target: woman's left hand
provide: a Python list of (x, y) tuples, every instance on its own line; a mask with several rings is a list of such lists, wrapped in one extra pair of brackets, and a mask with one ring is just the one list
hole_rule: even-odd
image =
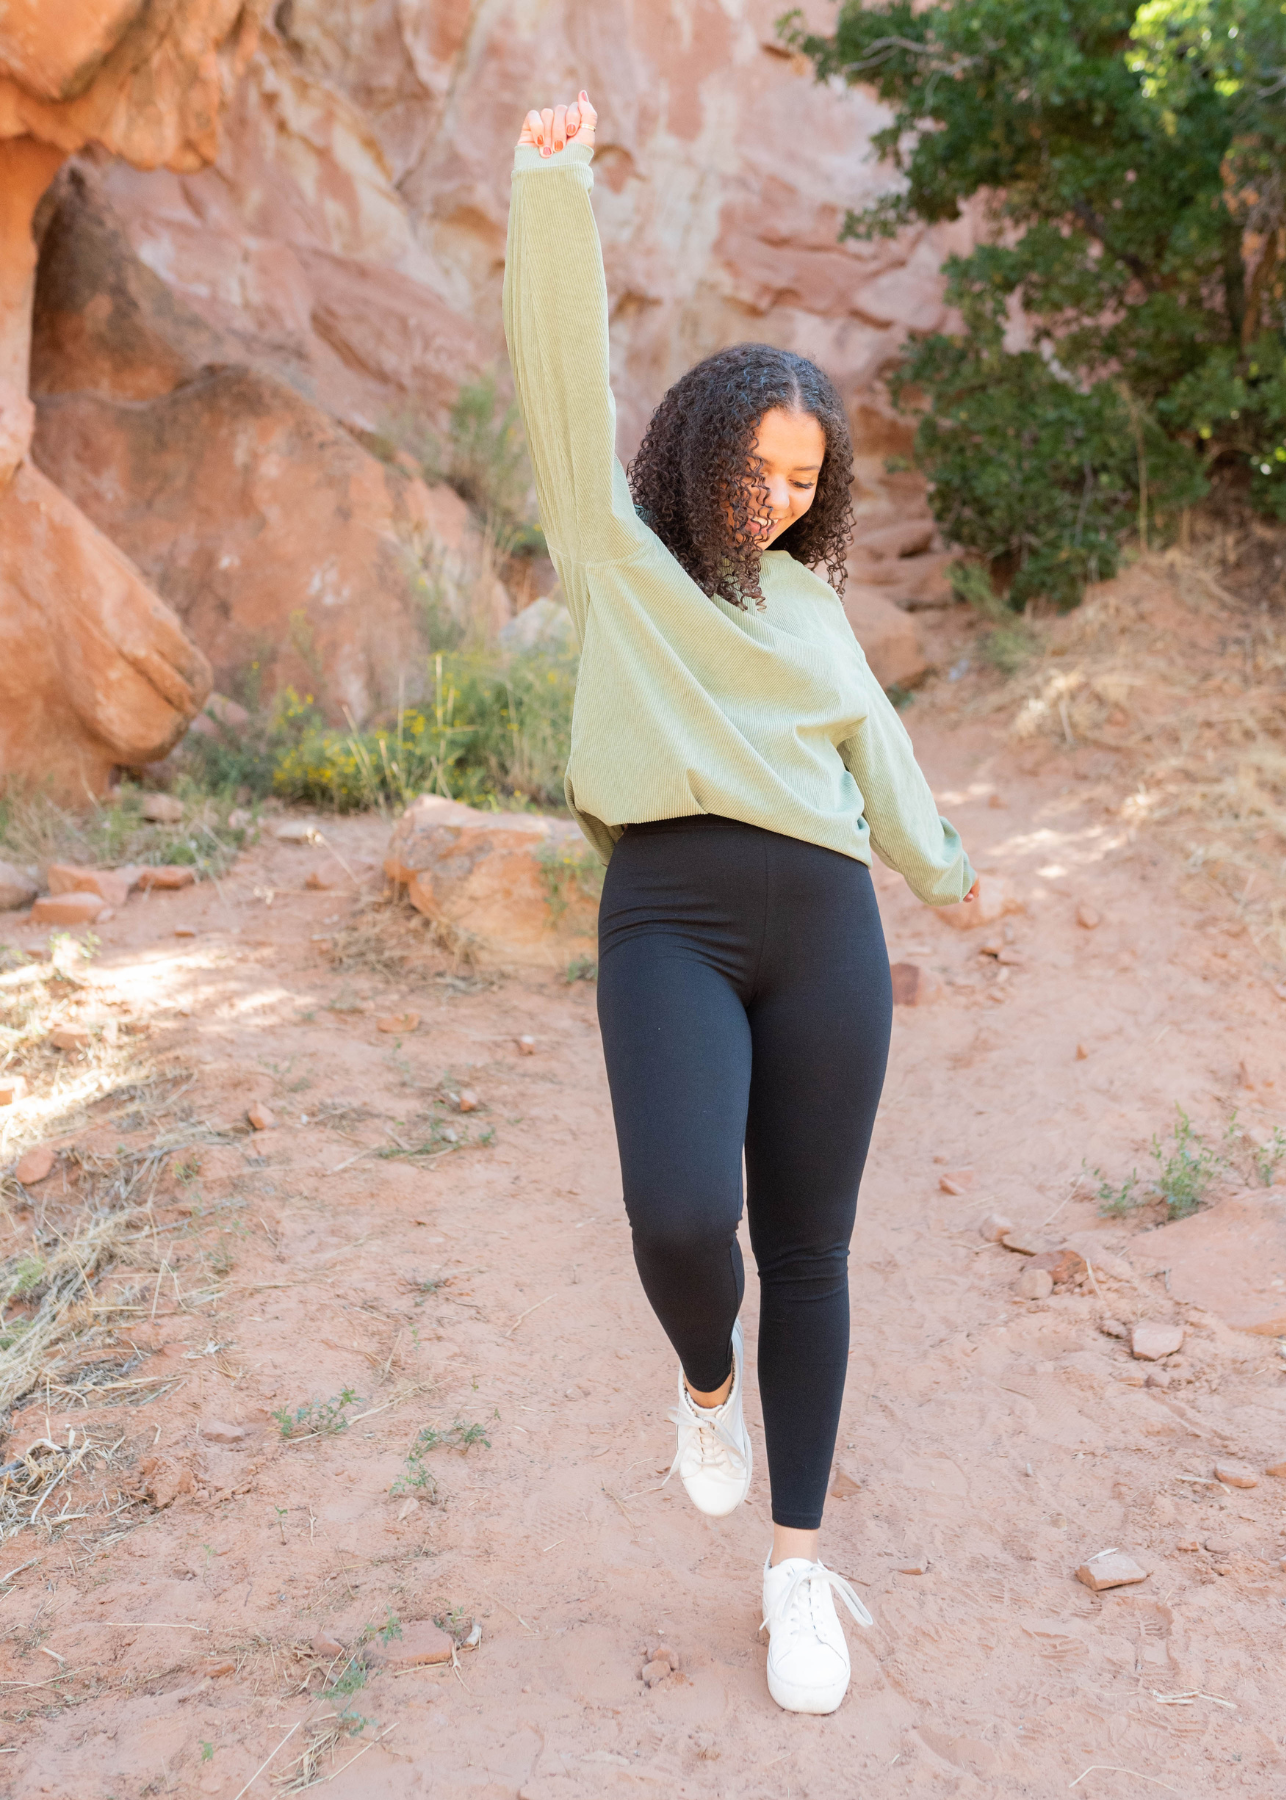
[(975, 878), (974, 882), (967, 894), (964, 897), (964, 903), (972, 902), (979, 897), (981, 884), (980, 878)]
[(585, 91), (581, 90), (577, 100), (569, 104), (528, 111), (519, 140), (519, 146), (535, 148), (545, 157), (563, 150), (568, 144), (576, 143), (594, 146), (597, 115)]

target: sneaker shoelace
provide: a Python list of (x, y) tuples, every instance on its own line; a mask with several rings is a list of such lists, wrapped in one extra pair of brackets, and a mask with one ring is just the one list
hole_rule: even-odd
[(856, 1622), (865, 1627), (873, 1625), (872, 1616), (847, 1580), (818, 1562), (811, 1564), (795, 1573), (777, 1607), (764, 1619), (761, 1628), (777, 1629), (789, 1619), (794, 1603), (802, 1587), (807, 1589), (806, 1597), (810, 1614), (817, 1588), (829, 1588), (838, 1595)]
[(678, 1445), (675, 1458), (662, 1486), (677, 1472), (691, 1448), (695, 1447), (703, 1465), (727, 1468), (733, 1474), (745, 1474), (745, 1454), (742, 1446), (733, 1435), (725, 1420), (723, 1407), (716, 1409), (718, 1416), (700, 1417), (693, 1403), (678, 1405), (669, 1412), (669, 1418), (678, 1428)]

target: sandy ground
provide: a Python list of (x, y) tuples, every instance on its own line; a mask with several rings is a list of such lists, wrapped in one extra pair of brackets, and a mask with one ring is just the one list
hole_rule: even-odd
[[(220, 885), (129, 902), (78, 986), (51, 990), (62, 1017), (117, 1022), (137, 1083), (79, 1112), (54, 1172), (11, 1217), (9, 1249), (36, 1230), (74, 1232), (92, 1172), (158, 1142), (173, 1147), (155, 1194), (153, 1247), (98, 1281), (126, 1388), (41, 1390), (12, 1418), (8, 1455), (72, 1431), (116, 1451), (67, 1480), (39, 1519), (6, 1539), (0, 1588), (1, 1795), (81, 1800), (282, 1793), (318, 1779), (340, 1795), (570, 1800), (620, 1793), (713, 1797), (951, 1796), (1092, 1796), (1286, 1794), (1281, 1697), (1286, 1598), (1286, 1481), (1263, 1472), (1286, 1458), (1286, 1366), (1276, 1338), (1236, 1329), (1286, 1313), (1286, 1191), (1223, 1176), (1197, 1218), (1157, 1229), (1154, 1208), (1123, 1222), (1099, 1219), (1085, 1164), (1119, 1182), (1171, 1128), (1178, 1103), (1215, 1143), (1233, 1114), (1263, 1140), (1283, 1116), (1286, 1012), (1234, 913), (1190, 902), (1165, 851), (1124, 831), (1094, 798), (1082, 752), (1009, 751), (997, 727), (951, 720), (927, 698), (908, 715), (934, 788), (983, 869), (1005, 879), (1025, 908), (994, 928), (958, 933), (879, 872), (890, 954), (934, 970), (944, 989), (934, 1004), (897, 1010), (891, 1066), (853, 1244), (851, 1368), (822, 1550), (867, 1599), (875, 1628), (850, 1628), (853, 1686), (833, 1718), (784, 1716), (766, 1694), (757, 1596), (770, 1524), (764, 1478), (732, 1519), (703, 1519), (663, 1476), (672, 1454), (673, 1359), (635, 1282), (590, 984), (540, 974), (477, 983), (426, 962), (410, 974), (332, 965), (354, 890), (325, 850), (263, 840)], [(988, 1211), (1088, 1253), (1095, 1279), (1034, 1302), (1015, 1294), (1023, 1257), (978, 1235)], [(451, 1663), (362, 1674), (353, 1654), (433, 1617), (475, 1644)], [(1158, 1386), (1103, 1320), (1184, 1323), (1182, 1356)], [(329, 839), (371, 893), (387, 827), (366, 817), (325, 824)], [(1149, 1573), (1142, 1583), (1096, 1595), (1074, 1578), (1078, 1564), (1120, 1546)], [(639, 1671), (658, 1638), (674, 1647), (682, 1669), (649, 1689)], [(316, 1409), (285, 1440), (273, 1413), (330, 1401), (348, 1423), (336, 1432)], [(66, 1097), (100, 1053), (99, 1039), (57, 1064)], [(1215, 1481), (1213, 1464), (1233, 1456), (1260, 1474), (1250, 1489)], [(244, 1118), (259, 1101), (278, 1124), (252, 1134)], [(382, 1033), (378, 1020), (410, 1011), (419, 1027)], [(0, 1166), (33, 1131), (14, 1118)], [(411, 1456), (426, 1425), (447, 1441)], [(752, 1372), (756, 1292), (746, 1300)]]

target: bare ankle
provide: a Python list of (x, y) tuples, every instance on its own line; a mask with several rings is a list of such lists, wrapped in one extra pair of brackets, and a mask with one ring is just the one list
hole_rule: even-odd
[(734, 1373), (730, 1372), (726, 1380), (718, 1389), (708, 1392), (702, 1392), (694, 1389), (684, 1375), (684, 1385), (689, 1396), (697, 1406), (707, 1409), (712, 1409), (722, 1404), (729, 1396), (733, 1385)]

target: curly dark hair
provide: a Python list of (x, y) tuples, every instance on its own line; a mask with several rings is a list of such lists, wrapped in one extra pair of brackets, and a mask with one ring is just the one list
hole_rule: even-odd
[(845, 579), (845, 558), (853, 525), (851, 498), (852, 448), (847, 415), (833, 383), (815, 364), (799, 355), (760, 343), (742, 343), (718, 352), (694, 366), (670, 388), (655, 411), (627, 474), (637, 510), (704, 592), (744, 608), (752, 598), (761, 610), (765, 603), (759, 584), (761, 544), (748, 528), (768, 499), (761, 463), (750, 450), (760, 418), (774, 408), (814, 416), (825, 433), (825, 452), (811, 508), (773, 542), (807, 566), (823, 565), (833, 588), (842, 595)]

